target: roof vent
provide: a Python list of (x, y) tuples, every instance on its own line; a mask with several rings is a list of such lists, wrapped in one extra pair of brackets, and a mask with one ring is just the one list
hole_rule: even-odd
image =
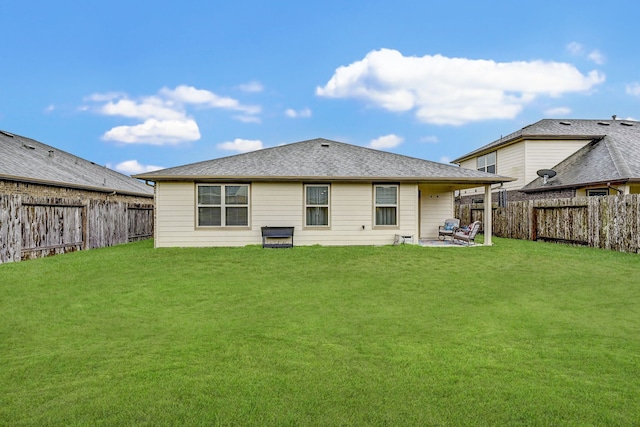
[(624, 122), (620, 122), (621, 125), (626, 126), (633, 126), (633, 124), (632, 123)]
[(0, 133), (6, 136), (13, 138), (14, 136), (14, 135), (8, 132), (0, 130)]
[(561, 121), (559, 122), (561, 125), (565, 125), (567, 126), (571, 125), (571, 123), (566, 121)]
[(323, 147), (328, 147), (331, 145), (327, 142), (322, 142), (321, 145)]
[(54, 150), (48, 150), (48, 153), (49, 157), (54, 157)]
[(30, 145), (27, 145), (23, 143), (22, 146), (22, 147), (26, 149), (35, 150), (35, 147)]
[(598, 125), (609, 126), (610, 124), (611, 123), (603, 122), (598, 122)]

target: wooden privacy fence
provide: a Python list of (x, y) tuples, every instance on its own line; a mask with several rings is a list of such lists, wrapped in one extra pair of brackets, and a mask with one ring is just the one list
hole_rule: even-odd
[[(494, 236), (519, 239), (552, 241), (568, 243), (625, 252), (640, 253), (640, 194), (601, 197), (579, 197), (567, 199), (540, 200), (517, 202), (509, 202), (505, 208), (493, 208), (492, 228)], [(462, 223), (470, 223), (476, 220), (483, 220), (484, 213), (482, 205), (460, 205), (458, 215)]]
[(14, 195), (0, 195), (0, 263), (36, 258), (73, 251), (103, 247), (149, 238), (153, 236), (153, 205), (133, 204), (120, 201), (98, 200), (79, 200), (60, 198), (48, 198)]

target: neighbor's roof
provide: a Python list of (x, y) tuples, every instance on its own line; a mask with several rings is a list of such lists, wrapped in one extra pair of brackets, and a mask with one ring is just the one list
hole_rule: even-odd
[(552, 168), (557, 174), (553, 177), (548, 179), (545, 185), (543, 178), (537, 178), (522, 188), (522, 191), (529, 192), (546, 191), (563, 188), (573, 188), (594, 185), (620, 184), (626, 182), (640, 182), (640, 125), (632, 127), (627, 127), (600, 138), (595, 139), (560, 163)]
[(636, 138), (640, 131), (640, 122), (625, 120), (598, 120), (576, 119), (543, 119), (479, 148), (453, 160), (452, 163), (458, 163), (525, 139), (556, 139), (560, 140), (567, 139), (594, 139), (608, 135), (618, 135), (622, 137), (632, 137)]
[(189, 180), (260, 180), (264, 181), (301, 180), (319, 180), (324, 179), (349, 181), (374, 180), (405, 181), (426, 181), (435, 182), (487, 184), (511, 181), (512, 179), (482, 172), (362, 147), (325, 139), (313, 139), (232, 156), (140, 174), (134, 177), (152, 181)]
[(149, 197), (153, 197), (153, 188), (138, 180), (109, 169), (29, 138), (24, 137), (0, 130), (0, 179), (82, 189), (103, 192), (115, 192), (123, 194)]

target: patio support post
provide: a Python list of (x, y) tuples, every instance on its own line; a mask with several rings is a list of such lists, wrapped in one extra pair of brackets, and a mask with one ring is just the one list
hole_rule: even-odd
[(492, 246), (492, 201), (491, 184), (484, 185), (484, 222), (483, 226), (484, 232), (484, 245)]

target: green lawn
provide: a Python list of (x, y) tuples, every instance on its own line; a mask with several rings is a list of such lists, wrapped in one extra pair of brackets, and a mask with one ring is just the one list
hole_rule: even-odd
[(493, 247), (457, 248), (427, 248), (412, 246), (265, 249), (259, 248), (153, 249), (150, 241), (0, 266), (0, 425), (137, 425), (418, 426), (631, 426), (640, 423), (640, 255), (496, 238)]

